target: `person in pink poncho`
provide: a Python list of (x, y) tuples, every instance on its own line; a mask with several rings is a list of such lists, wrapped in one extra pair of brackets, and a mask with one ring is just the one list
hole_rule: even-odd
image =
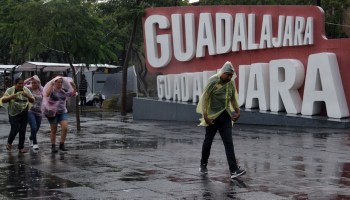
[(56, 136), (58, 124), (60, 124), (61, 128), (61, 137), (59, 145), (59, 151), (68, 151), (64, 145), (66, 139), (68, 127), (68, 117), (66, 105), (67, 97), (72, 97), (77, 95), (76, 85), (72, 79), (73, 78), (57, 76), (45, 85), (43, 91), (43, 95), (42, 112), (47, 118), (50, 124), (51, 133), (50, 136), (52, 146), (51, 151), (53, 153), (57, 153), (58, 151), (56, 148)]
[(28, 112), (28, 122), (30, 126), (31, 132), (31, 133), (28, 139), (30, 147), (33, 147), (34, 150), (39, 150), (39, 147), (37, 141), (37, 134), (41, 125), (42, 117), (42, 113), (41, 108), (43, 96), (42, 91), (43, 93), (43, 88), (41, 84), (41, 82), (38, 76), (34, 75), (24, 81), (24, 85), (31, 91), (35, 99), (35, 100)]

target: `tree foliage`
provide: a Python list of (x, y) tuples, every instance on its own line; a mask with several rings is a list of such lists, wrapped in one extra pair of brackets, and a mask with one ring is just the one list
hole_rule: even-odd
[(344, 27), (344, 15), (350, 5), (350, 0), (339, 1), (337, 0), (318, 0), (320, 1), (314, 0), (200, 0), (199, 5), (317, 5), (318, 2), (325, 12), (326, 26), (326, 34), (328, 38), (336, 38), (349, 37), (345, 34)]
[(24, 1), (18, 0), (5, 0), (0, 2), (0, 22), (1, 46), (1, 51), (9, 47), (8, 51), (11, 56), (12, 63), (22, 63), (28, 60), (40, 60), (45, 53), (48, 54), (58, 56), (62, 62), (64, 52), (69, 52), (74, 62), (93, 63), (99, 63), (101, 62), (108, 63), (118, 59), (113, 49), (115, 49), (114, 43), (105, 40), (104, 25), (102, 20), (97, 16), (95, 3), (91, 1), (77, 0), (28, 0)]

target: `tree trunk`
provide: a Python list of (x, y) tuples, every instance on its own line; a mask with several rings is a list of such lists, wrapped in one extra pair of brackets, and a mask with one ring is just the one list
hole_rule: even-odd
[(121, 115), (123, 115), (123, 116), (127, 114), (126, 107), (127, 101), (126, 103), (127, 97), (127, 75), (128, 65), (130, 54), (132, 47), (133, 41), (134, 43), (134, 39), (136, 32), (137, 24), (138, 20), (138, 16), (135, 16), (134, 18), (133, 27), (130, 39), (127, 50), (123, 66), (122, 77), (122, 84), (121, 103)]
[[(77, 96), (76, 97), (75, 106), (76, 110), (75, 108), (76, 114), (76, 123), (77, 131), (79, 131), (81, 130), (80, 121), (80, 112), (79, 110), (80, 108), (78, 103), (80, 99), (80, 96), (79, 91)], [(72, 70), (72, 74), (74, 82), (76, 86), (76, 90), (78, 91), (78, 87), (77, 89), (78, 85), (77, 82), (76, 71), (71, 60), (70, 55), (66, 50), (65, 53), (64, 53), (68, 62), (69, 62), (71, 70)]]

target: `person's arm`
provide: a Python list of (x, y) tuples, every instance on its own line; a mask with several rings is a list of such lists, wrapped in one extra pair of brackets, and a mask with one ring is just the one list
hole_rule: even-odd
[(30, 77), (25, 80), (24, 81), (24, 85), (27, 85), (31, 80), (32, 82), (33, 77)]
[(50, 81), (48, 88), (45, 94), (46, 97), (49, 97), (51, 94), (54, 84), (54, 82), (52, 81)]
[(74, 82), (70, 82), (71, 85), (73, 89), (73, 93), (76, 94), (77, 90), (77, 88)]
[(238, 120), (240, 116), (240, 111), (238, 99), (237, 95), (238, 95), (236, 88), (234, 88), (233, 94), (231, 98), (231, 101), (230, 101), (233, 108), (234, 108), (235, 112), (236, 113), (232, 114), (231, 118), (234, 122)]
[(212, 118), (211, 120), (208, 116), (208, 107), (210, 95), (207, 90), (206, 92), (204, 92), (203, 96), (202, 105), (203, 117), (205, 121), (208, 125), (210, 125), (214, 124)]
[(28, 92), (25, 92), (23, 91), (22, 95), (27, 98), (30, 103), (33, 103), (35, 99), (34, 98), (32, 94)]
[(2, 99), (2, 103), (7, 103), (11, 101), (12, 100), (17, 98), (17, 94), (7, 95), (5, 94), (3, 98)]

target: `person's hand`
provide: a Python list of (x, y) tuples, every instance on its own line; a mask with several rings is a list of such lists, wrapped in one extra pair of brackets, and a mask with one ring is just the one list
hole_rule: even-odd
[(240, 116), (240, 113), (235, 113), (231, 115), (231, 119), (234, 123), (235, 122), (239, 119)]
[(28, 99), (29, 101), (29, 102), (33, 103), (34, 102), (34, 98), (28, 93), (23, 91), (22, 94), (22, 96)]
[(25, 92), (23, 90), (22, 95), (22, 96), (28, 98), (29, 95)]
[(24, 92), (22, 94), (23, 97), (29, 98), (28, 99), (32, 97), (28, 94), (30, 93)]
[(16, 93), (17, 94), (12, 94), (10, 97), (11, 101), (13, 99), (16, 99), (18, 94)]
[(204, 117), (205, 122), (209, 125), (213, 125), (214, 124), (213, 120), (209, 118), (207, 114), (205, 114)]

